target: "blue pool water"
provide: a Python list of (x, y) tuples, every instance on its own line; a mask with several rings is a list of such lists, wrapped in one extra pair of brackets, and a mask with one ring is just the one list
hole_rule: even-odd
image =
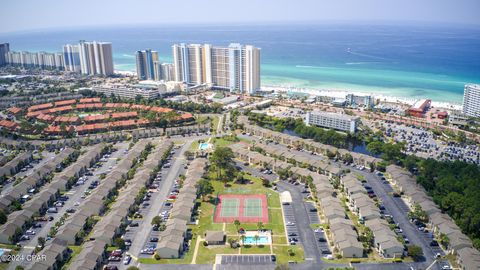
[(268, 244), (270, 243), (268, 239), (268, 237), (264, 236), (260, 236), (258, 240), (256, 242), (254, 236), (246, 236), (246, 237), (243, 243), (246, 244)]
[(208, 148), (209, 144), (207, 143), (200, 143), (199, 148), (201, 150), (206, 150)]
[(1, 257), (4, 253), (4, 249), (0, 249), (0, 255)]

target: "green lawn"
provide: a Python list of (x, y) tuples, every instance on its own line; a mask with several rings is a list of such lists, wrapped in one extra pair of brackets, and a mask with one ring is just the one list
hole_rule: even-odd
[[(273, 246), (273, 253), (276, 255), (277, 259), (277, 264), (282, 263), (286, 263), (289, 261), (302, 262), (304, 259), (304, 253), (303, 249), (299, 246)], [(295, 255), (291, 256), (288, 253), (288, 252), (289, 249), (292, 249)]]
[(273, 244), (287, 244), (287, 240), (285, 236), (272, 236)]
[(241, 254), (269, 254), (271, 253), (269, 245), (258, 245), (260, 246), (254, 245), (246, 245), (241, 247)]
[(237, 142), (229, 140), (227, 140), (223, 138), (213, 138), (212, 141), (216, 147), (226, 147), (232, 144), (237, 143)]
[(70, 265), (73, 261), (76, 256), (81, 252), (82, 248), (81, 246), (77, 246), (71, 245), (67, 247), (73, 251), (69, 260), (62, 268), (63, 269), (68, 269)]

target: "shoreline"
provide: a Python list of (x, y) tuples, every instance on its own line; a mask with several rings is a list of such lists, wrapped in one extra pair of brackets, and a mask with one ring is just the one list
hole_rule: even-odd
[[(282, 91), (286, 92), (290, 91), (303, 93), (311, 95), (324, 96), (332, 97), (337, 98), (345, 98), (347, 94), (351, 94), (363, 96), (364, 95), (368, 95), (372, 96), (376, 99), (380, 99), (382, 101), (398, 103), (402, 103), (412, 105), (422, 98), (415, 98), (401, 97), (371, 93), (366, 93), (366, 92), (351, 90), (353, 91), (330, 89), (320, 89), (300, 88), (270, 85), (266, 85), (261, 87), (262, 90), (271, 91)], [(432, 99), (432, 107), (442, 108), (450, 110), (461, 110), (463, 106), (461, 104), (448, 102), (438, 101)]]
[[(410, 105), (413, 105), (414, 103), (423, 98), (406, 97), (402, 97), (390, 95), (379, 94), (374, 92), (372, 93), (357, 90), (335, 89), (318, 89), (310, 88), (288, 87), (280, 85), (265, 85), (260, 87), (262, 90), (271, 91), (281, 91), (286, 92), (290, 91), (303, 93), (311, 95), (326, 96), (336, 98), (344, 98), (348, 94), (360, 95), (361, 96), (368, 95), (372, 96), (376, 99), (380, 99), (382, 101), (397, 103), (402, 103)], [(442, 108), (449, 110), (462, 110), (463, 105), (456, 103), (451, 102), (437, 101), (431, 98), (433, 107)], [(118, 74), (129, 76), (136, 76), (136, 71), (118, 70), (117, 68), (114, 72)]]

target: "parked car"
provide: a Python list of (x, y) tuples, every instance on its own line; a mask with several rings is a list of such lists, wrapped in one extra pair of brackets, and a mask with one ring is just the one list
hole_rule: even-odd
[(131, 256), (129, 255), (125, 256), (125, 257), (123, 261), (124, 266), (125, 265), (128, 265), (129, 264), (131, 260)]

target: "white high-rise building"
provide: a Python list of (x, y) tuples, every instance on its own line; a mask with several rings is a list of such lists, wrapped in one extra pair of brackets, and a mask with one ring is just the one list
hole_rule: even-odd
[(21, 52), (9, 51), (5, 56), (6, 64), (14, 66), (20, 66), (26, 68), (56, 69), (63, 70), (64, 66), (63, 53), (33, 52), (27, 52), (25, 51)]
[(79, 46), (79, 56), (81, 73), (88, 75), (99, 75), (108, 76), (114, 74), (113, 63), (113, 59), (112, 44), (109, 42), (95, 42), (97, 41), (90, 42), (80, 41)]
[(260, 89), (260, 49), (250, 45), (231, 44), (227, 47), (218, 47), (207, 44), (185, 44), (175, 44), (172, 46), (174, 62), (175, 80), (184, 82), (190, 85), (211, 84), (213, 88), (251, 94)]
[(464, 89), (463, 106), (463, 113), (468, 116), (471, 117), (480, 117), (480, 85), (476, 84), (466, 84)]

